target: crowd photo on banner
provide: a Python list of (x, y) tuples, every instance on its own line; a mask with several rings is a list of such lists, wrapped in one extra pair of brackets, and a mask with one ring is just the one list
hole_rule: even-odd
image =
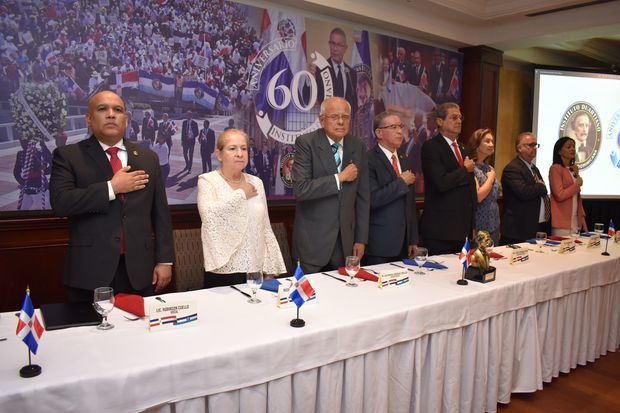
[(422, 143), (437, 133), (432, 109), (441, 102), (460, 102), (463, 59), (460, 53), (274, 9), (267, 9), (226, 1), (189, 0), (152, 2), (143, 0), (53, 1), (30, 2), (10, 0), (0, 3), (0, 164), (7, 173), (0, 175), (0, 211), (50, 210), (49, 185), (53, 149), (89, 138), (90, 134), (85, 119), (89, 97), (108, 89), (120, 95), (126, 104), (128, 123), (124, 138), (157, 153), (169, 204), (196, 204), (198, 176), (220, 167), (215, 154), (217, 136), (231, 127), (245, 131), (250, 138), (249, 161), (245, 171), (262, 179), (267, 200), (293, 200), (292, 168), (295, 159), (294, 146), (297, 137), (320, 128), (318, 118), (321, 101), (330, 96), (342, 96), (352, 107), (351, 132), (371, 148), (376, 142), (372, 126), (375, 115), (387, 109), (398, 113), (405, 127), (401, 152), (412, 162), (417, 195), (423, 195), (424, 182), (420, 157)]

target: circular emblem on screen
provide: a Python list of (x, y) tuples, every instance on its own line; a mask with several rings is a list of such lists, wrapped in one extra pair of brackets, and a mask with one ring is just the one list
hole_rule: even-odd
[(157, 79), (153, 79), (152, 81), (152, 85), (153, 89), (157, 90), (161, 90), (162, 89), (162, 85), (161, 81)]
[(606, 142), (605, 146), (610, 148), (609, 156), (613, 167), (620, 169), (620, 108), (615, 112), (610, 121), (605, 137)]
[(204, 91), (200, 88), (195, 88), (194, 90), (194, 94), (198, 99), (202, 99), (204, 96)]
[(294, 153), (288, 153), (281, 158), (279, 168), (280, 166), (280, 173), (281, 179), (285, 187), (290, 188), (294, 187), (293, 186), (292, 174), (294, 159)]
[(592, 105), (586, 102), (581, 101), (572, 104), (565, 112), (560, 123), (559, 133), (559, 137), (568, 136), (574, 140), (576, 153), (575, 158), (575, 163), (582, 169), (589, 167), (597, 156), (600, 148), (602, 131), (600, 119), (598, 114)]

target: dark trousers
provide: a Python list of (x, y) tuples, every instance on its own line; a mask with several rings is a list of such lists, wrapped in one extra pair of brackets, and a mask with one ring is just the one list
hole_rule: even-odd
[(162, 180), (164, 184), (164, 187), (166, 187), (167, 179), (169, 175), (170, 171), (170, 165), (168, 164), (164, 164), (166, 165), (160, 165), (162, 173)]
[(317, 273), (320, 272), (337, 270), (339, 267), (343, 267), (345, 264), (345, 257), (342, 250), (342, 243), (341, 239), (340, 234), (338, 236), (330, 258), (327, 264), (323, 266), (321, 266), (305, 263), (301, 259), (301, 267), (305, 274)]
[(185, 161), (186, 165), (186, 169), (191, 172), (191, 168), (193, 161), (193, 157), (195, 145), (195, 139), (187, 139), (183, 144), (183, 154)]
[(428, 256), (436, 255), (457, 253), (461, 251), (465, 241), (465, 239), (459, 240), (447, 240), (425, 239), (425, 245), (428, 250)]
[[(154, 290), (152, 284), (141, 290), (136, 290), (131, 284), (127, 272), (124, 255), (121, 255), (115, 276), (109, 286), (113, 288), (115, 295), (119, 293), (135, 294), (143, 296), (150, 296), (154, 294)], [(67, 301), (71, 303), (86, 302), (93, 302), (94, 294), (94, 290), (82, 289), (69, 286), (65, 286), (67, 297)]]
[[(518, 239), (507, 237), (503, 235), (500, 238), (500, 245), (515, 244), (521, 243), (527, 241), (528, 238), (524, 239)], [(544, 222), (538, 223), (537, 231), (544, 232), (551, 236), (551, 230), (550, 223), (551, 222), (548, 221)], [(531, 234), (530, 238), (535, 238), (535, 234)]]
[(362, 265), (374, 265), (392, 262), (400, 261), (404, 258), (408, 258), (408, 246), (406, 240), (403, 240), (403, 245), (399, 255), (391, 257), (380, 256), (365, 254), (362, 259)]
[(206, 149), (201, 147), (201, 151), (202, 169), (203, 173), (209, 172), (213, 170), (212, 164), (211, 153)]
[(205, 271), (203, 281), (203, 288), (213, 288), (217, 287), (234, 285), (239, 284), (245, 284), (247, 281), (247, 273), (242, 273), (220, 274)]

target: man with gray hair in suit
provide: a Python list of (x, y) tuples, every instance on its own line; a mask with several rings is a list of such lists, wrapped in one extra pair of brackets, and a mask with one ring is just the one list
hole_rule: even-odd
[(332, 270), (344, 265), (346, 255), (355, 255), (362, 259), (368, 238), (369, 206), (369, 187), (366, 148), (363, 142), (358, 138), (349, 134), (351, 117), (351, 106), (344, 98), (332, 97), (322, 103), (319, 118), (322, 128), (297, 138), (295, 145), (295, 158), (292, 175), (295, 195), (297, 199), (293, 239), (293, 255), (299, 260), (305, 273), (312, 273), (327, 270)]

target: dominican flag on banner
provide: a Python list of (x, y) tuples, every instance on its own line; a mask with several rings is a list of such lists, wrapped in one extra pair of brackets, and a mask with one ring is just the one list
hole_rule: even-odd
[(470, 256), (469, 252), (470, 248), (468, 238), (466, 238), (465, 242), (459, 255), (459, 260), (463, 266), (464, 269), (467, 269), (469, 265), (470, 261)]
[(298, 264), (294, 276), (297, 281), (295, 282), (296, 287), (294, 291), (290, 295), (291, 300), (295, 303), (298, 308), (302, 306), (305, 302), (311, 299), (315, 296), (315, 292), (309, 281), (304, 274), (298, 262)]
[(139, 89), (147, 93), (159, 96), (168, 97), (174, 97), (175, 87), (175, 82), (173, 77), (169, 77), (154, 73), (150, 73), (145, 71), (139, 70)]
[(16, 331), (16, 335), (24, 341), (32, 353), (37, 354), (38, 342), (43, 334), (44, 330), (35, 313), (34, 307), (31, 300), (29, 290), (28, 288), (26, 294), (20, 313)]
[[(261, 27), (262, 49), (272, 42), (276, 42), (282, 38), (294, 38), (298, 45), (292, 50), (282, 51), (265, 66), (261, 74), (259, 89), (255, 97), (255, 105), (257, 110), (268, 114), (270, 121), (286, 130), (285, 119), (286, 111), (291, 112), (290, 105), (287, 111), (277, 109), (270, 105), (267, 98), (268, 84), (278, 74), (277, 80), (274, 85), (275, 95), (275, 104), (283, 103), (284, 95), (278, 86), (282, 86), (288, 90), (291, 86), (293, 76), (298, 72), (307, 68), (306, 57), (306, 34), (304, 17), (277, 10), (264, 9)], [(301, 95), (301, 89), (290, 93), (297, 93)], [(306, 82), (300, 81), (300, 88)]]
[(608, 231), (608, 236), (612, 238), (615, 236), (615, 228), (613, 222), (614, 221), (610, 219), (610, 221)]
[(72, 95), (74, 95), (78, 100), (82, 100), (86, 97), (86, 93), (80, 87), (71, 77), (67, 77), (67, 84), (68, 88)]
[(122, 95), (122, 89), (127, 88), (132, 88), (137, 89), (139, 86), (139, 73), (136, 69), (136, 71), (132, 71), (117, 73), (115, 76), (115, 87), (117, 94)]
[(448, 93), (457, 100), (460, 98), (460, 85), (458, 69), (455, 69), (454, 71), (451, 79), (449, 88)]
[(194, 81), (184, 81), (183, 84), (182, 100), (199, 104), (209, 109), (214, 109), (216, 101), (219, 93), (212, 89), (202, 82)]

